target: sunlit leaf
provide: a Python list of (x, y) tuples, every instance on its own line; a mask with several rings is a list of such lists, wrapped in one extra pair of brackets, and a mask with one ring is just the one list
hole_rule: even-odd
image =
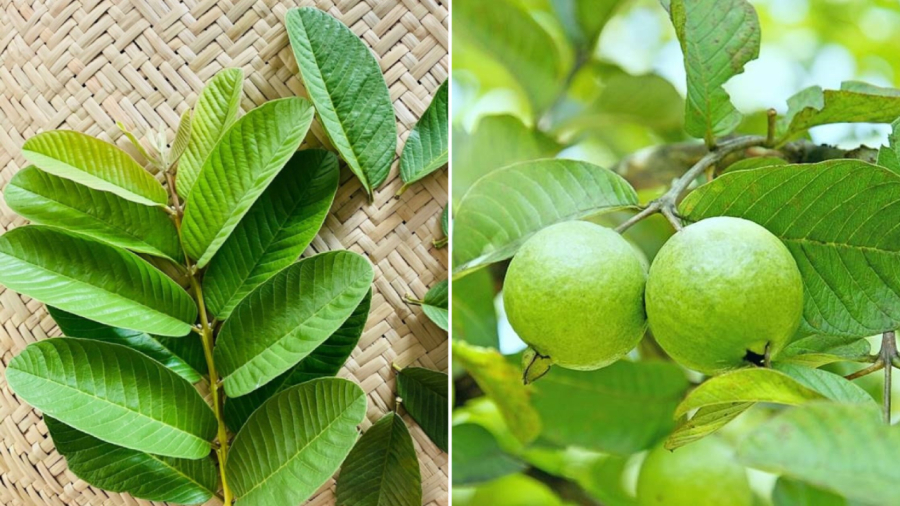
[(808, 367), (818, 367), (831, 363), (847, 360), (851, 360), (868, 355), (871, 351), (871, 347), (866, 338), (839, 336), (814, 335), (794, 340), (786, 346), (777, 357), (776, 364), (781, 363), (804, 365)]
[(622, 178), (609, 170), (584, 162), (569, 160), (548, 159), (516, 164), (494, 171), (477, 181), (464, 196), (454, 217), (453, 240), (454, 278), (483, 266), (512, 257), (521, 245), (536, 232), (555, 223), (586, 218), (604, 212), (623, 209), (637, 205), (637, 196), (633, 188)]
[(27, 140), (22, 147), (22, 155), (30, 162), (45, 172), (68, 179), (97, 190), (111, 192), (127, 200), (146, 205), (166, 205), (169, 199), (166, 191), (156, 180), (125, 152), (113, 145), (77, 132), (64, 130), (55, 130), (41, 133)]
[(366, 395), (359, 386), (347, 380), (334, 378), (321, 378), (288, 389), (271, 398), (253, 414), (234, 439), (226, 466), (226, 478), (240, 504), (244, 506), (263, 506), (300, 504), (312, 495), (339, 467), (357, 440), (357, 425), (364, 421), (366, 410)]
[(814, 86), (804, 89), (788, 99), (788, 113), (778, 121), (778, 134), (782, 142), (786, 142), (815, 126), (834, 123), (892, 123), (900, 116), (900, 90), (869, 85), (860, 86), (860, 83), (843, 82), (840, 90), (824, 90), (820, 87)]
[(713, 405), (700, 408), (688, 419), (687, 417), (682, 418), (678, 425), (665, 441), (665, 449), (673, 450), (699, 440), (719, 430), (755, 404), (754, 402), (734, 402)]
[(896, 274), (900, 266), (900, 228), (893, 226), (900, 218), (900, 178), (888, 170), (857, 160), (834, 160), (808, 165), (788, 165), (742, 171), (726, 174), (692, 192), (681, 204), (681, 212), (690, 221), (724, 215), (748, 219), (765, 227), (784, 242), (796, 260), (802, 276), (805, 290), (804, 314), (801, 333), (865, 337), (900, 327), (900, 278)]
[(231, 317), (223, 325), (216, 342), (215, 361), (219, 369), (225, 390), (229, 397), (236, 397), (250, 393), (288, 370), (311, 353), (344, 324), (369, 291), (373, 280), (373, 268), (365, 257), (347, 250), (320, 254), (300, 261), (281, 271), (248, 295), (235, 309)]
[(191, 135), (185, 151), (178, 164), (176, 179), (176, 191), (183, 200), (187, 199), (207, 158), (228, 127), (235, 121), (240, 110), (240, 100), (243, 81), (243, 71), (239, 68), (221, 69), (206, 85), (197, 100), (192, 119)]
[(422, 486), (418, 460), (412, 438), (402, 418), (392, 412), (387, 414), (365, 432), (348, 456), (342, 467), (336, 486), (336, 496), (337, 504), (348, 506), (422, 506)]
[(400, 171), (404, 186), (401, 191), (413, 183), (423, 178), (448, 163), (449, 151), (449, 99), (448, 95), (449, 79), (441, 84), (435, 93), (432, 101), (407, 138), (401, 156)]
[(73, 181), (49, 174), (31, 166), (18, 171), (6, 186), (4, 192), (5, 201), (12, 210), (35, 223), (50, 225), (61, 228), (140, 253), (165, 257), (175, 260), (183, 256), (175, 226), (170, 218), (162, 208), (145, 206), (125, 199), (113, 193), (96, 190)]
[(111, 444), (77, 430), (49, 416), (45, 416), (44, 420), (57, 450), (65, 458), (68, 469), (90, 485), (112, 492), (125, 492), (137, 498), (181, 504), (201, 504), (212, 498), (218, 488), (218, 472), (210, 457), (194, 460), (157, 456)]
[(523, 384), (521, 369), (508, 362), (498, 351), (469, 345), (461, 341), (455, 341), (452, 347), (454, 364), (464, 367), (474, 379), (486, 396), (490, 397), (499, 409), (511, 433), (521, 442), (526, 444), (537, 438), (541, 430), (541, 419), (530, 403), (530, 393)]
[(344, 24), (328, 14), (314, 7), (290, 9), (285, 16), (285, 24), (304, 84), (324, 127), (337, 150), (369, 194), (386, 180), (396, 151), (397, 133), (392, 101), (379, 64), (366, 44)]
[(399, 372), (397, 376), (397, 393), (401, 399), (403, 406), (438, 448), (446, 452), (448, 448), (448, 399), (449, 379), (447, 374), (422, 368), (408, 367)]
[(296, 153), (250, 209), (227, 239), (209, 265), (203, 279), (203, 290), (209, 311), (221, 320), (227, 319), (237, 304), (251, 291), (282, 269), (293, 263), (313, 240), (323, 223), (334, 198), (339, 178), (338, 160), (334, 154), (323, 150), (305, 150)]
[(758, 57), (760, 44), (760, 28), (756, 11), (747, 0), (671, 0), (669, 11), (682, 49), (687, 77), (687, 90), (685, 128), (690, 135), (711, 141), (716, 137), (731, 133), (741, 122), (742, 116), (733, 105), (723, 86), (730, 78), (743, 72), (745, 64)]
[(208, 456), (217, 429), (214, 413), (192, 385), (172, 371), (141, 353), (121, 345), (84, 339), (58, 338), (40, 341), (30, 345), (10, 362), (5, 376), (14, 392), (37, 409), (81, 431), (118, 446), (163, 456), (197, 459)]
[(50, 305), (108, 325), (166, 336), (184, 336), (189, 332), (197, 316), (197, 307), (193, 300), (181, 286), (139, 257), (119, 248), (43, 226), (28, 226), (14, 229), (0, 236), (0, 283), (11, 289)]
[(313, 118), (314, 110), (307, 100), (295, 97), (271, 101), (251, 111), (229, 127), (206, 159), (185, 206), (182, 228), (182, 238), (185, 250), (197, 263), (197, 267), (203, 267), (210, 261), (257, 199), (295, 152), (304, 138)]
[(789, 410), (763, 425), (743, 439), (738, 452), (740, 460), (748, 466), (806, 482), (866, 505), (880, 505), (897, 504), (895, 485), (900, 479), (900, 468), (897, 464), (897, 456), (900, 452), (900, 430), (882, 423), (877, 407), (818, 402)]

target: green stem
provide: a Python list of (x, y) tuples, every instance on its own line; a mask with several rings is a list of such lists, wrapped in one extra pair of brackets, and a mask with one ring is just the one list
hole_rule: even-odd
[(437, 240), (434, 240), (433, 243), (434, 247), (439, 249), (445, 247), (448, 243), (448, 239), (449, 238), (445, 237)]

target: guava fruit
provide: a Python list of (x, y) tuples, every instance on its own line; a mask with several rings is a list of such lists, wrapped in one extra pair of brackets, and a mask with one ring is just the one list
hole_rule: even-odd
[(745, 468), (738, 464), (732, 448), (713, 435), (671, 451), (659, 446), (651, 451), (642, 464), (637, 483), (637, 498), (639, 506), (752, 506), (753, 496)]
[(651, 265), (646, 290), (646, 309), (652, 334), (663, 349), (675, 360), (686, 367), (711, 375), (754, 363), (759, 366), (767, 355), (772, 358), (791, 340), (799, 325), (803, 310), (803, 287), (800, 272), (787, 247), (775, 236), (758, 224), (740, 218), (715, 217), (692, 224), (675, 234), (661, 249)]
[[(574, 221), (556, 224), (539, 231), (524, 243), (510, 264), (504, 284), (503, 301), (509, 322), (520, 338), (532, 348), (536, 359), (570, 369), (591, 370), (603, 367), (623, 357), (639, 342), (646, 328), (643, 300), (646, 272), (633, 246), (614, 231), (588, 222)], [(526, 369), (526, 382), (530, 376)]]

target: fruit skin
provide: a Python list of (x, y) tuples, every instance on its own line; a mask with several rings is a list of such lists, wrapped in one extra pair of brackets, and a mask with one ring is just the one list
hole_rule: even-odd
[(672, 451), (659, 446), (651, 451), (643, 462), (637, 484), (637, 497), (639, 506), (752, 506), (753, 495), (745, 469), (737, 463), (733, 450), (725, 443), (713, 435)]
[(642, 303), (646, 273), (632, 245), (614, 231), (588, 222), (575, 221), (555, 224), (540, 231), (525, 242), (510, 264), (504, 284), (504, 305), (510, 323), (520, 337), (540, 354), (549, 357), (554, 364), (570, 369), (591, 370), (603, 367), (623, 357), (638, 343), (646, 330), (646, 319)]
[(803, 286), (800, 272), (791, 254), (780, 240), (761, 226), (744, 219), (729, 217), (715, 217), (689, 225), (672, 237), (661, 249), (650, 268), (646, 292), (646, 308), (652, 333), (664, 350), (682, 365), (709, 375), (748, 365), (744, 359), (748, 351), (763, 356), (768, 344), (770, 357), (774, 357), (791, 340), (799, 325), (803, 310)]

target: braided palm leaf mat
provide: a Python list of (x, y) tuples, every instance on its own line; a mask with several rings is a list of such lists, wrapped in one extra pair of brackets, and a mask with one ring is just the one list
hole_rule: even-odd
[[(223, 67), (242, 67), (246, 75), (242, 108), (246, 111), (266, 101), (286, 96), (305, 95), (283, 25), (284, 14), (291, 6), (314, 5), (337, 17), (365, 41), (379, 58), (394, 104), (400, 138), (398, 149), (448, 73), (448, 0), (306, 0), (293, 2), (270, 0), (0, 0), (0, 187), (25, 163), (18, 150), (26, 139), (47, 129), (72, 129), (110, 141), (138, 156), (114, 124), (117, 120), (142, 133), (165, 125), (171, 140), (182, 112), (193, 105), (204, 83)], [(345, 248), (367, 255), (376, 269), (375, 294), (366, 332), (340, 375), (357, 381), (368, 394), (369, 407), (364, 429), (394, 407), (395, 382), (391, 363), (404, 367), (412, 364), (444, 371), (448, 368), (448, 336), (402, 299), (408, 294), (421, 299), (431, 285), (447, 277), (448, 251), (433, 249), (432, 240), (441, 237), (440, 214), (447, 201), (448, 184), (446, 170), (415, 184), (397, 200), (392, 197), (402, 184), (395, 162), (391, 176), (370, 205), (358, 181), (345, 168), (333, 208), (308, 253)], [(146, 505), (152, 503), (90, 487), (66, 469), (64, 459), (56, 452), (39, 413), (16, 397), (9, 389), (3, 373), (8, 362), (29, 343), (60, 333), (40, 303), (0, 287), (0, 504), (5, 505)], [(420, 459), (425, 505), (448, 505), (448, 456), (436, 448), (407, 415)], [(0, 203), (0, 226), (4, 231), (26, 223)], [(308, 504), (334, 505), (334, 483), (330, 480)], [(328, 144), (322, 127), (314, 125), (311, 131), (320, 142)]]

